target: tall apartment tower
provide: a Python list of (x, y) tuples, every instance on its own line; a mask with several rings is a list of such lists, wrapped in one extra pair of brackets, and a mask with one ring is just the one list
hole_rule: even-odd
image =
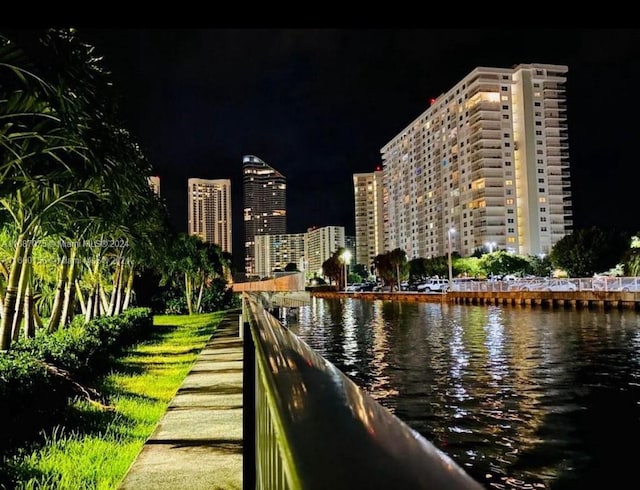
[(255, 250), (255, 237), (259, 235), (281, 235), (286, 233), (286, 178), (279, 172), (257, 157), (247, 154), (243, 159), (244, 214), (245, 232), (245, 270), (248, 275), (256, 275)]
[(218, 244), (225, 251), (232, 253), (231, 192), (231, 182), (227, 179), (205, 180), (207, 179), (189, 178), (188, 183), (188, 234), (200, 236), (203, 241)]
[(383, 194), (383, 172), (381, 167), (372, 173), (358, 173), (353, 175), (355, 207), (355, 226), (356, 238), (355, 261), (359, 264), (370, 266), (375, 256), (384, 253), (384, 217)]
[(452, 237), (452, 249), (467, 256), (479, 248), (505, 249), (518, 254), (547, 254), (556, 242), (572, 231), (572, 209), (570, 183), (565, 82), (568, 69), (564, 66), (543, 64), (523, 64), (510, 69), (478, 67), (447, 92), (432, 100), (430, 107), (381, 149), (384, 169), (385, 203), (385, 250), (398, 247), (406, 251), (408, 258), (442, 256), (448, 252), (448, 236)]
[(323, 276), (322, 263), (330, 257), (337, 250), (341, 247), (345, 247), (345, 228), (341, 226), (325, 226), (318, 228), (312, 228), (308, 229), (306, 235), (304, 257), (305, 255), (308, 265), (308, 273), (313, 275)]

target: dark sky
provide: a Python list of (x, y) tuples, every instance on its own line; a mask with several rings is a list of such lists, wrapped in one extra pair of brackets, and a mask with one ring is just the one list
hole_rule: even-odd
[(231, 178), (234, 213), (234, 256), (243, 252), (241, 156), (252, 153), (287, 176), (288, 232), (304, 232), (308, 226), (343, 225), (349, 235), (354, 232), (352, 173), (371, 171), (380, 163), (380, 148), (428, 107), (428, 100), (448, 90), (476, 66), (507, 67), (522, 63), (552, 63), (569, 65), (567, 96), (575, 228), (593, 225), (640, 230), (637, 208), (639, 126), (640, 30), (604, 29), (483, 30), (419, 29), (170, 29), (124, 30), (80, 28), (79, 36), (102, 53), (120, 91), (123, 117), (140, 141), (161, 179), (161, 186), (177, 230), (186, 230), (186, 178)]

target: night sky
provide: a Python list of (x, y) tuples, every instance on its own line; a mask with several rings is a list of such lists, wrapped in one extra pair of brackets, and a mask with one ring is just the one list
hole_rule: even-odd
[(640, 30), (568, 29), (521, 30), (355, 29), (316, 29), (100, 30), (79, 28), (79, 36), (103, 54), (122, 98), (122, 116), (139, 140), (161, 179), (161, 188), (177, 231), (186, 231), (187, 178), (232, 178), (234, 256), (241, 262), (243, 240), (241, 167), (243, 154), (254, 154), (287, 176), (288, 232), (304, 232), (309, 226), (344, 225), (348, 234), (354, 234), (352, 173), (371, 171), (381, 163), (380, 148), (427, 108), (429, 99), (446, 91), (477, 66), (508, 67), (523, 63), (568, 64), (567, 100), (575, 228), (597, 225), (635, 231), (640, 229), (637, 207), (639, 164), (636, 142), (639, 138)]

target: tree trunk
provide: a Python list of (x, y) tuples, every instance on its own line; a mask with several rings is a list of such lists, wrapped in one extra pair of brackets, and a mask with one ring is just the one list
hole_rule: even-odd
[(84, 316), (86, 313), (86, 309), (87, 309), (86, 305), (79, 280), (75, 279), (75, 290), (81, 307), (81, 311)]
[(75, 309), (75, 290), (74, 286), (77, 267), (77, 247), (74, 243), (71, 248), (69, 254), (69, 266), (67, 270), (67, 278), (65, 282), (65, 291), (63, 308), (61, 318), (61, 322), (63, 327), (69, 323), (72, 320)]
[(69, 252), (66, 247), (62, 247), (62, 262), (58, 270), (58, 277), (54, 301), (47, 331), (51, 333), (55, 331), (59, 328), (64, 303), (66, 282), (68, 278), (69, 260)]
[(133, 288), (134, 276), (134, 270), (132, 265), (129, 269), (129, 273), (127, 281), (124, 302), (122, 307), (122, 311), (128, 309), (130, 301)]
[(33, 273), (31, 263), (28, 272), (27, 284), (26, 287), (24, 301), (24, 332), (25, 338), (32, 338), (35, 334), (35, 321), (34, 314), (35, 306), (32, 283)]
[(201, 277), (201, 282), (199, 288), (195, 311), (196, 313), (200, 313), (201, 311), (201, 304), (205, 282), (206, 282), (204, 277)]
[(16, 306), (14, 313), (12, 324), (12, 338), (14, 341), (18, 339), (20, 334), (20, 327), (23, 317), (24, 300), (26, 288), (28, 281), (32, 246), (31, 241), (27, 241), (27, 243), (24, 247), (24, 254), (23, 254), (19, 281), (17, 295), (15, 304)]
[(111, 316), (115, 315), (117, 297), (119, 296), (118, 291), (121, 276), (122, 272), (122, 267), (120, 263), (117, 262), (113, 277), (113, 286), (112, 291), (107, 310), (107, 315)]
[(188, 309), (188, 313), (189, 315), (193, 314), (192, 303), (191, 283), (188, 277), (188, 275), (185, 271), (185, 288), (186, 300)]
[(108, 299), (104, 288), (100, 282), (98, 289), (100, 294), (100, 298), (99, 307), (100, 305), (98, 316), (109, 315), (110, 304)]
[(45, 328), (44, 327), (42, 319), (39, 314), (37, 308), (35, 308), (35, 301), (34, 303), (33, 314), (35, 322), (36, 328), (39, 329)]
[(88, 294), (87, 303), (85, 313), (85, 323), (89, 322), (92, 318), (93, 310), (93, 303), (95, 295), (94, 292), (94, 288), (92, 288), (90, 292)]
[(121, 263), (119, 264), (120, 272), (118, 278), (118, 282), (117, 286), (115, 304), (114, 315), (120, 314), (122, 310), (123, 290), (123, 284), (126, 271), (125, 265)]
[(100, 316), (101, 307), (101, 303), (100, 298), (101, 290), (100, 283), (97, 283), (95, 291), (95, 295), (93, 303), (93, 307), (92, 318), (96, 318)]

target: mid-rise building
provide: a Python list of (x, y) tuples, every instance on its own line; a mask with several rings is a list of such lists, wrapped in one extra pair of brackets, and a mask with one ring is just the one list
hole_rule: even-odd
[(478, 67), (447, 92), (432, 100), (430, 107), (381, 149), (384, 169), (385, 249), (391, 250), (398, 247), (406, 251), (408, 258), (446, 255), (450, 236), (453, 250), (467, 256), (491, 243), (493, 247), (521, 254), (547, 254), (556, 242), (572, 231), (572, 221), (566, 103), (566, 66), (542, 64), (522, 64), (509, 69)]
[(257, 235), (255, 238), (255, 274), (261, 277), (271, 277), (276, 269), (284, 270), (288, 263), (294, 263), (300, 272), (305, 272), (306, 268), (306, 264), (304, 246), (306, 233), (299, 233), (297, 234), (265, 235)]
[(345, 229), (341, 226), (326, 226), (318, 228), (310, 228), (307, 230), (305, 244), (305, 256), (308, 266), (308, 274), (312, 276), (323, 276), (322, 263), (330, 257), (337, 249), (345, 247)]
[(149, 183), (154, 193), (159, 196), (160, 194), (160, 177), (158, 176), (151, 176), (147, 178)]
[(243, 159), (244, 216), (245, 230), (245, 270), (248, 275), (256, 275), (255, 242), (255, 237), (261, 235), (282, 235), (286, 233), (286, 178), (279, 172), (257, 157), (247, 154)]
[(199, 236), (203, 241), (218, 244), (224, 251), (232, 253), (231, 191), (231, 182), (227, 179), (217, 179), (213, 180), (190, 178), (188, 182), (188, 234)]
[(383, 172), (381, 167), (373, 172), (367, 173), (358, 173), (353, 175), (355, 210), (355, 263), (370, 266), (376, 256), (385, 252), (384, 247), (384, 217), (383, 194)]

